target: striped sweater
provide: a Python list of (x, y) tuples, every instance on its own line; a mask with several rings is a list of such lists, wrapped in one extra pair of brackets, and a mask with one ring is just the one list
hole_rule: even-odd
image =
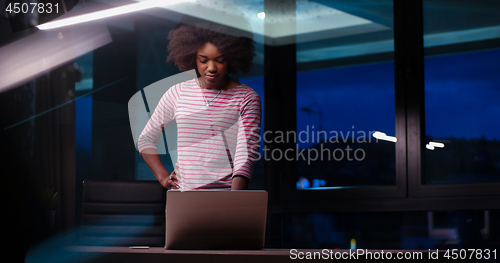
[[(222, 90), (219, 95), (217, 90), (203, 90), (193, 79), (173, 86), (162, 96), (154, 112), (141, 134), (138, 141), (138, 149), (140, 153), (147, 149), (156, 149), (156, 143), (162, 136), (162, 129), (167, 126), (175, 119), (177, 126), (177, 150), (180, 175), (179, 184), (183, 190), (196, 189), (230, 188), (233, 177), (237, 175), (244, 176), (251, 179), (259, 149), (260, 135), (261, 109), (260, 98), (254, 90), (247, 86), (241, 85), (229, 90)], [(207, 108), (206, 100), (211, 104)]]

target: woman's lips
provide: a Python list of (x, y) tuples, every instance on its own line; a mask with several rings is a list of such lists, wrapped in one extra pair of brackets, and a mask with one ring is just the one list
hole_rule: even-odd
[(210, 80), (215, 80), (217, 77), (217, 75), (206, 75), (207, 79)]

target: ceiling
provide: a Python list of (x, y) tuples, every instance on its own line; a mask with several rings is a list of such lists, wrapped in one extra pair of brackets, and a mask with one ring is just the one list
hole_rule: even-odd
[[(272, 45), (297, 44), (297, 59), (299, 63), (389, 52), (393, 52), (393, 0), (387, 0), (300, 0), (294, 1), (266, 0), (265, 20), (261, 18), (264, 8), (264, 0), (186, 0), (182, 3), (162, 7), (166, 12), (157, 9), (142, 12), (160, 19), (178, 21), (181, 16), (172, 16), (172, 11), (180, 15), (187, 15), (195, 19), (215, 22), (252, 32), (257, 43)], [(424, 0), (424, 46), (430, 47), (500, 38), (500, 17), (497, 12), (500, 8), (500, 0), (442, 0), (438, 1)], [(112, 5), (119, 5), (128, 2), (111, 0), (86, 1), (87, 5), (106, 3)]]
[[(367, 19), (344, 12), (339, 10), (316, 2), (299, 0), (295, 2), (270, 0), (264, 11), (264, 0), (194, 0), (180, 4), (164, 7), (167, 9), (198, 18), (234, 27), (251, 32), (255, 35), (256, 42), (271, 45), (284, 45), (294, 43), (300, 43), (359, 34), (391, 29)], [(265, 14), (265, 19), (263, 16), (259, 17), (259, 14)]]
[[(281, 0), (217, 0), (178, 0), (186, 2), (159, 8), (154, 8), (137, 12), (132, 15), (124, 15), (109, 19), (102, 19), (105, 23), (121, 30), (135, 30), (135, 19), (146, 19), (160, 25), (175, 24), (181, 21), (195, 21), (206, 20), (253, 32), (257, 44), (257, 56), (253, 62), (263, 65), (263, 44), (274, 45), (296, 43), (298, 70), (304, 70), (393, 59), (385, 54), (391, 54), (394, 48), (393, 37), (393, 0), (299, 0), (295, 1)], [(465, 46), (470, 50), (500, 47), (500, 14), (500, 0), (424, 0), (424, 45), (427, 50), (441, 50), (433, 54), (465, 51), (461, 49), (451, 49), (448, 47)], [(29, 52), (43, 58), (41, 68), (45, 69), (63, 58), (69, 59), (79, 56), (89, 48), (95, 48), (112, 40), (107, 32), (93, 32), (99, 28), (88, 29), (89, 36), (80, 36), (83, 42), (67, 43), (68, 49), (58, 48), (61, 59), (50, 62), (47, 58), (58, 58), (50, 50), (64, 44), (67, 39), (59, 32), (47, 32), (34, 37), (55, 39), (60, 42), (50, 45), (46, 48), (39, 45), (33, 46), (29, 44), (33, 42), (29, 37), (22, 37), (21, 41), (27, 45), (25, 50), (20, 48), (22, 42), (2, 47), (2, 51), (14, 46), (26, 58), (23, 60), (12, 52), (1, 52), (5, 56), (9, 55), (12, 60), (29, 65), (34, 56), (25, 56)], [(139, 0), (81, 0), (67, 15), (72, 16), (79, 13), (87, 13), (138, 2)], [(76, 54), (75, 45), (83, 45)], [(23, 74), (9, 74), (13, 76), (23, 76)], [(265, 20), (261, 15), (265, 10)], [(165, 0), (166, 4), (174, 0)]]

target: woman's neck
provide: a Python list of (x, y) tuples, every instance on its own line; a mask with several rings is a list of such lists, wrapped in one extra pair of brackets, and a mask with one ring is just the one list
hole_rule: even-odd
[(221, 83), (217, 83), (220, 85), (211, 85), (203, 82), (203, 79), (200, 77), (196, 78), (196, 81), (199, 86), (204, 89), (213, 90), (228, 90), (233, 88), (241, 84), (227, 76), (227, 74), (222, 82), (221, 80)]

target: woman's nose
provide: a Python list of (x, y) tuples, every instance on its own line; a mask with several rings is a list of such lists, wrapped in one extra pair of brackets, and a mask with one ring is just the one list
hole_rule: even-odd
[(216, 69), (215, 63), (211, 62), (209, 62), (208, 65), (207, 70), (210, 72), (216, 72), (217, 68)]

